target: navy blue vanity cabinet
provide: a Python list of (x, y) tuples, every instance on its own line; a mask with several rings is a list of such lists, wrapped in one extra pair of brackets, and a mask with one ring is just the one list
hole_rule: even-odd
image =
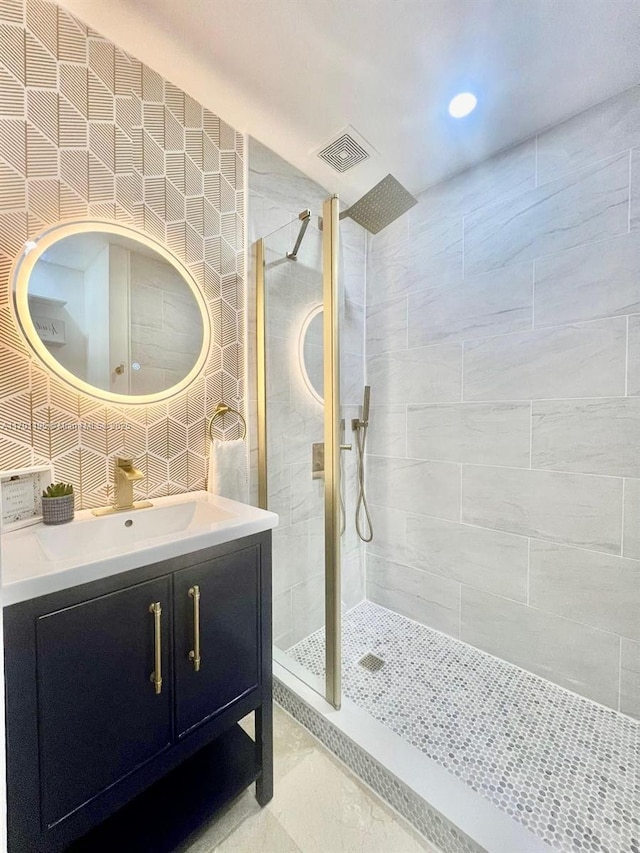
[(175, 573), (174, 580), (176, 717), (177, 734), (180, 739), (238, 699), (256, 689), (260, 678), (260, 663), (259, 550), (252, 547), (209, 563), (203, 563)]
[[(272, 797), (271, 532), (264, 532), (15, 604), (4, 609), (7, 739), (7, 781), (9, 853), (100, 853), (126, 849), (128, 853), (172, 853), (221, 807), (255, 781), (257, 799), (263, 806)], [(255, 741), (237, 723), (250, 712), (255, 712)]]
[[(165, 677), (157, 689), (151, 677), (155, 678), (155, 620), (159, 619), (158, 649), (161, 656), (161, 674), (169, 674), (169, 631), (171, 588), (169, 577), (163, 577), (40, 616), (36, 623), (38, 713), (43, 823), (51, 826), (172, 745), (172, 686), (170, 677)], [(149, 611), (152, 605), (160, 605), (159, 614)]]

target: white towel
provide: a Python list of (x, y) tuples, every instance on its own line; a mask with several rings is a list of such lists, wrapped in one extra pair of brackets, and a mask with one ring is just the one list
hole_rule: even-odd
[(225, 441), (213, 439), (210, 444), (208, 479), (208, 492), (248, 504), (248, 485), (246, 447), (244, 439)]

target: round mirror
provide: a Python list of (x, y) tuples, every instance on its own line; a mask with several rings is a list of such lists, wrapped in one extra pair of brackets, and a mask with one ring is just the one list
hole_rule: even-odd
[(323, 307), (320, 303), (312, 309), (304, 320), (300, 333), (299, 348), (299, 357), (302, 374), (306, 385), (311, 394), (322, 405), (324, 401), (323, 382), (324, 365), (323, 352)]
[(129, 403), (155, 401), (184, 389), (199, 374), (208, 353), (210, 338), (207, 307), (197, 285), (185, 267), (159, 243), (131, 229), (111, 223), (81, 222), (56, 226), (28, 243), (14, 267), (14, 301), (18, 322), (35, 354), (56, 374), (80, 390), (112, 401)]

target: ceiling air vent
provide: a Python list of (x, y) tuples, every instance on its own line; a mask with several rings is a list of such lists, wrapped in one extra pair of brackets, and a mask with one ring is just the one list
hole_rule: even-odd
[(372, 152), (370, 147), (352, 127), (347, 127), (317, 152), (317, 156), (339, 173), (343, 173), (370, 157)]

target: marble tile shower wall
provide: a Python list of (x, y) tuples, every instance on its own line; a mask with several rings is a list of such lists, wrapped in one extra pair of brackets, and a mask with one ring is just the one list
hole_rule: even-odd
[[(310, 310), (322, 301), (322, 235), (317, 225), (323, 202), (330, 193), (252, 138), (249, 148), (249, 192), (248, 223), (251, 243), (266, 235), (267, 365), (267, 415), (268, 495), (269, 507), (280, 515), (280, 524), (273, 534), (274, 643), (283, 650), (324, 625), (324, 530), (323, 481), (311, 477), (312, 443), (323, 441), (323, 409), (306, 388), (299, 365), (298, 346), (301, 327)], [(347, 422), (357, 414), (364, 378), (364, 294), (365, 248), (364, 231), (354, 224), (346, 229), (341, 226), (344, 291), (341, 303), (343, 414)], [(364, 597), (364, 550), (354, 531), (356, 467), (354, 453), (344, 456), (344, 495), (347, 521), (342, 541), (343, 577), (342, 600), (350, 608)], [(309, 207), (313, 217), (298, 253), (298, 262), (281, 261), (294, 244), (300, 227), (297, 214)], [(257, 502), (257, 447), (252, 448), (251, 473), (253, 500)], [(256, 422), (256, 384), (253, 376), (250, 412), (251, 421)], [(250, 323), (255, 325), (255, 316), (250, 316)]]
[(376, 534), (367, 554), (367, 597), (613, 708), (640, 717), (640, 87), (635, 87), (420, 195), (418, 206), (371, 241), (367, 264), (367, 372), (373, 403), (367, 465)]

